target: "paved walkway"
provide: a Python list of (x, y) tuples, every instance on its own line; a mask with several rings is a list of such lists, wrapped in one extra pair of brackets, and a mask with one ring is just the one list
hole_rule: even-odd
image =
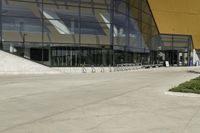
[(103, 73), (89, 74), (82, 74), (38, 75), (0, 76), (0, 133), (200, 133), (200, 98), (186, 97), (179, 97), (167, 95), (164, 94), (168, 89), (177, 85), (182, 82), (198, 76), (198, 74), (187, 72), (188, 68), (162, 68), (158, 69), (144, 70), (132, 72)]

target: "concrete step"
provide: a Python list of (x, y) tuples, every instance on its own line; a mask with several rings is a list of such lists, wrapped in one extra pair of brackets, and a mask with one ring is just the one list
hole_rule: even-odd
[(42, 65), (26, 59), (13, 55), (9, 53), (3, 52), (5, 51), (0, 50), (0, 74), (55, 74), (59, 73), (58, 71), (54, 70), (49, 67)]

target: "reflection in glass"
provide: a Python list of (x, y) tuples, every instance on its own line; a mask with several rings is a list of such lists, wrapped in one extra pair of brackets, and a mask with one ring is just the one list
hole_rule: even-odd
[[(3, 5), (1, 13), (2, 17), (3, 50), (46, 65), (53, 66), (64, 66), (68, 67), (75, 66), (104, 66), (115, 65), (123, 63), (133, 63), (148, 64), (157, 62), (158, 50), (165, 48), (161, 44), (156, 36), (158, 36), (158, 30), (154, 21), (146, 0), (64, 0), (25, 0), (21, 1), (13, 0), (3, 0)], [(177, 48), (181, 45), (177, 43)]]

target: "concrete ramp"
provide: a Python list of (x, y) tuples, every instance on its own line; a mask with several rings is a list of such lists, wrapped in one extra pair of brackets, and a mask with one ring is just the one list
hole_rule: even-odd
[(10, 54), (0, 50), (0, 74), (55, 74), (59, 73), (59, 72), (52, 69), (46, 66), (36, 63), (20, 57)]

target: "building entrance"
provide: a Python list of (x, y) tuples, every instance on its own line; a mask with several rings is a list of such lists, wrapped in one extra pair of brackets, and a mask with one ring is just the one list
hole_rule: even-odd
[(171, 66), (188, 66), (193, 63), (191, 62), (190, 62), (192, 58), (191, 54), (192, 52), (193, 46), (192, 37), (189, 35), (185, 35), (164, 34), (160, 35), (162, 43), (162, 46), (160, 47), (161, 51), (161, 54), (159, 54), (161, 61), (163, 58), (163, 61), (168, 61)]
[(178, 52), (174, 50), (169, 50), (171, 51), (165, 51), (165, 60), (168, 61), (171, 66), (177, 66), (178, 64), (178, 53), (177, 55)]
[(176, 50), (172, 50), (168, 51), (165, 51), (165, 61), (169, 61), (169, 64), (172, 66), (188, 66), (189, 64), (189, 59), (188, 61), (189, 57), (187, 56), (189, 56), (188, 52), (184, 52)]

